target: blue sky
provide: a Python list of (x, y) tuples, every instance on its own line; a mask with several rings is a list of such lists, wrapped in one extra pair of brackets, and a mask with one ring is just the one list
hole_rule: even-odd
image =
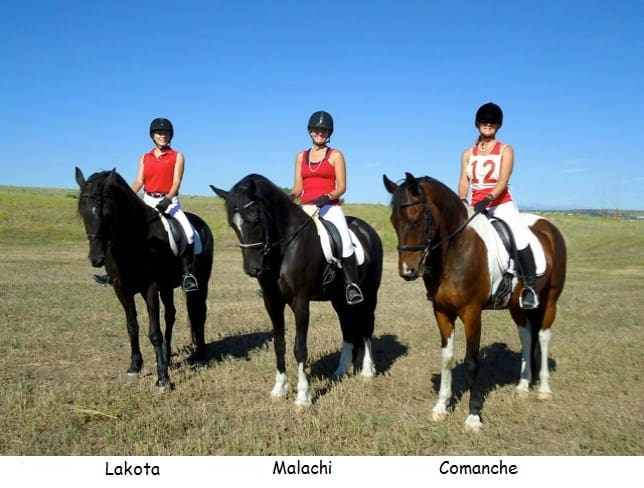
[(407, 172), (435, 177), (456, 189), (461, 152), (475, 140), (474, 113), (480, 104), (493, 100), (502, 106), (506, 120), (497, 138), (514, 146), (516, 163), (510, 186), (520, 206), (644, 209), (644, 166), (641, 155), (644, 144), (644, 1), (497, 1), (333, 1), (313, 2), (290, 0), (181, 1), (8, 1), (3, 3), (0, 91), (0, 127), (4, 141), (1, 185), (76, 188), (73, 167), (77, 165), (88, 175), (98, 170), (116, 168), (129, 182), (134, 178), (140, 155), (152, 147), (147, 133), (150, 120), (158, 115), (171, 119), (175, 127), (174, 147), (187, 155), (182, 194), (211, 195), (208, 184), (228, 188), (251, 171), (263, 174), (282, 187), (292, 185), (295, 153), (310, 144), (305, 125), (311, 113), (322, 108), (334, 115), (336, 130), (330, 143), (345, 153), (348, 175), (347, 202), (388, 204), (389, 196), (382, 184), (382, 173), (397, 181)]

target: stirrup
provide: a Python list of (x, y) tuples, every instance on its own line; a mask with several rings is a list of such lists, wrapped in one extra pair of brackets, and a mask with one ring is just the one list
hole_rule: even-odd
[(102, 275), (94, 274), (93, 277), (94, 280), (98, 285), (106, 287), (112, 283), (112, 281), (108, 274)]
[(185, 292), (190, 292), (199, 290), (199, 287), (196, 278), (191, 274), (189, 273), (184, 275), (182, 287)]
[(346, 300), (347, 304), (351, 305), (355, 305), (360, 303), (364, 301), (364, 298), (360, 289), (356, 284), (352, 283), (346, 286)]
[(519, 304), (522, 309), (527, 310), (537, 309), (539, 306), (539, 300), (538, 296), (536, 292), (533, 288), (528, 286), (524, 286), (519, 298)]

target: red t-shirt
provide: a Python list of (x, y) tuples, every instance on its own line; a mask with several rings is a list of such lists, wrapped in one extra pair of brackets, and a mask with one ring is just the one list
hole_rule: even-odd
[[(303, 183), (303, 191), (301, 203), (306, 204), (312, 204), (315, 199), (326, 194), (330, 193), (336, 189), (336, 175), (334, 166), (330, 163), (328, 159), (333, 150), (332, 148), (327, 148), (326, 154), (322, 160), (318, 162), (310, 162), (310, 149), (302, 152), (302, 156), (301, 171)], [(329, 202), (331, 204), (339, 204), (339, 199), (334, 199)]]
[(168, 147), (158, 158), (154, 153), (154, 149), (144, 155), (143, 166), (144, 164), (144, 173), (143, 178), (145, 191), (151, 193), (168, 193), (172, 186), (174, 178), (174, 171), (178, 152)]

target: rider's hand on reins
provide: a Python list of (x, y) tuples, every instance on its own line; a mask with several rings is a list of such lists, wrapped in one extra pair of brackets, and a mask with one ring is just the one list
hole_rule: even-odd
[(167, 210), (171, 203), (171, 200), (166, 197), (164, 197), (157, 203), (156, 208), (159, 212), (163, 213)]

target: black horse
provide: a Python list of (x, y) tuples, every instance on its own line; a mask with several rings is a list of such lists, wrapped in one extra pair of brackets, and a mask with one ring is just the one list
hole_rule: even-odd
[(330, 301), (339, 317), (343, 338), (343, 346), (338, 368), (333, 375), (340, 378), (347, 370), (350, 362), (366, 377), (375, 375), (371, 343), (374, 327), (377, 294), (381, 279), (383, 254), (380, 238), (373, 228), (358, 218), (348, 217), (349, 228), (355, 233), (365, 251), (364, 263), (359, 266), (360, 284), (365, 300), (357, 305), (347, 305), (342, 274), (337, 271), (332, 279), (325, 271), (329, 269), (313, 219), (272, 182), (261, 175), (252, 174), (242, 178), (229, 192), (210, 186), (216, 194), (225, 199), (228, 220), (238, 237), (242, 251), (244, 271), (258, 280), (262, 290), (265, 307), (272, 322), (277, 367), (276, 382), (271, 392), (272, 397), (285, 397), (289, 388), (285, 366), (285, 329), (284, 310), (287, 303), (295, 315), (296, 331), (294, 353), (298, 366), (298, 377), (296, 405), (305, 407), (311, 405), (310, 385), (305, 369), (308, 354), (307, 345), (310, 301)]
[[(183, 272), (180, 258), (172, 253), (167, 233), (157, 210), (147, 206), (115, 170), (96, 173), (85, 179), (80, 169), (76, 167), (76, 180), (80, 188), (78, 211), (83, 220), (89, 243), (89, 259), (93, 267), (104, 266), (112, 279), (115, 292), (125, 311), (131, 347), (131, 363), (127, 375), (137, 375), (141, 370), (143, 362), (139, 344), (139, 329), (134, 295), (140, 293), (146, 302), (149, 318), (149, 338), (155, 349), (158, 378), (157, 387), (163, 391), (171, 388), (168, 372), (172, 333), (176, 312), (173, 300), (174, 288), (181, 285)], [(204, 328), (206, 316), (206, 301), (213, 257), (213, 236), (207, 224), (196, 215), (185, 213), (199, 235), (203, 250), (194, 256), (192, 268), (200, 289), (186, 294), (187, 307), (193, 343), (196, 347), (195, 359), (200, 362), (206, 359)], [(164, 336), (160, 326), (159, 295), (163, 303), (166, 327)]]

